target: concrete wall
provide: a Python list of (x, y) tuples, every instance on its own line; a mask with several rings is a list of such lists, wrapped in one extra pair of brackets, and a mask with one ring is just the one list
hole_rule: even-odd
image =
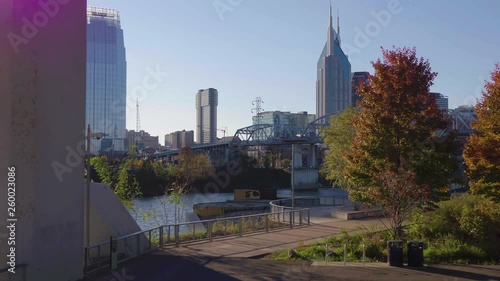
[[(42, 1), (28, 0), (0, 0), (0, 159), (1, 181), (7, 183), (7, 167), (16, 166), (16, 243), (15, 247), (16, 265), (27, 263), (27, 280), (77, 280), (82, 277), (83, 253), (83, 168), (85, 96), (86, 42), (86, 0), (46, 0)], [(6, 232), (6, 184), (1, 188), (0, 219), (0, 267), (6, 266), (7, 245), (4, 240)], [(39, 3), (52, 3), (44, 8)]]
[(295, 188), (297, 190), (301, 190), (316, 189), (319, 187), (318, 180), (319, 174), (319, 170), (315, 168), (296, 168), (294, 172), (294, 176)]
[[(109, 241), (110, 236), (119, 237), (142, 231), (128, 211), (123, 205), (113, 191), (107, 185), (99, 183), (91, 183), (90, 190), (91, 203), (90, 214), (90, 246), (105, 241)], [(126, 251), (130, 254), (135, 254), (137, 249), (135, 238), (130, 238)], [(149, 245), (146, 237), (141, 234), (141, 246)], [(101, 255), (109, 255), (109, 247), (107, 246), (101, 249)], [(97, 250), (90, 251), (91, 258), (97, 256)], [(119, 251), (124, 253), (124, 243), (119, 243), (120, 248)]]

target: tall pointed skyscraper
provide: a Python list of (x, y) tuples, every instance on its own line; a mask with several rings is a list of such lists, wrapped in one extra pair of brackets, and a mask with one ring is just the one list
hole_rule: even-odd
[(316, 100), (316, 116), (321, 117), (330, 114), (343, 111), (351, 104), (351, 80), (350, 82), (351, 66), (349, 60), (341, 48), (340, 41), (340, 33), (339, 18), (337, 14), (337, 32), (333, 29), (332, 8), (330, 4), (329, 25), (327, 35), (327, 41), (324, 47), (317, 64)]
[(93, 7), (87, 7), (87, 78), (86, 111), (86, 124), (90, 124), (91, 130), (105, 134), (104, 138), (92, 140), (90, 149), (93, 154), (103, 154), (114, 157), (123, 154), (126, 150), (125, 146), (126, 122), (126, 61), (123, 31), (121, 27), (119, 12), (113, 9)]

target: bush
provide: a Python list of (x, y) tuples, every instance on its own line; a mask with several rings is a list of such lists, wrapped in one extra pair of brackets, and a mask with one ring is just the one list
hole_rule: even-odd
[(497, 205), (492, 200), (475, 195), (466, 194), (437, 204), (437, 209), (426, 213), (414, 215), (412, 221), (406, 231), (406, 235), (414, 239), (423, 240), (426, 246), (424, 253), (425, 261), (429, 262), (470, 263), (493, 262), (498, 263), (500, 255), (500, 210)]

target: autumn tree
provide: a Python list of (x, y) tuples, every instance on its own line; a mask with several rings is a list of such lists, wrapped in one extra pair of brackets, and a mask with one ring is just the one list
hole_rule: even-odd
[[(396, 48), (392, 50), (382, 49), (383, 59), (372, 62), (374, 69), (374, 75), (369, 77), (369, 83), (360, 86), (359, 91), (362, 99), (359, 105), (361, 109), (353, 120), (356, 133), (349, 151), (345, 155), (347, 166), (345, 175), (352, 186), (361, 187), (366, 196), (361, 196), (367, 203), (382, 206), (394, 226), (394, 233), (400, 233), (401, 226), (390, 213), (399, 213), (420, 206), (409, 202), (424, 203), (433, 192), (449, 186), (448, 179), (452, 166), (450, 159), (452, 139), (435, 139), (435, 132), (447, 127), (448, 119), (438, 107), (433, 97), (429, 94), (429, 90), (437, 73), (432, 71), (428, 61), (417, 57), (415, 48)], [(406, 187), (413, 188), (427, 188), (429, 192), (407, 192), (397, 200), (387, 200)], [(425, 201), (415, 201), (419, 197)]]
[(467, 166), (466, 172), (470, 180), (471, 193), (480, 194), (491, 198), (497, 202), (500, 202), (500, 66), (498, 63), (491, 75), (491, 81), (486, 81), (485, 90), (481, 99), (475, 106), (475, 111), (477, 115), (477, 121), (472, 124), (473, 129), (479, 132), (471, 136), (466, 143), (464, 150), (464, 159)]

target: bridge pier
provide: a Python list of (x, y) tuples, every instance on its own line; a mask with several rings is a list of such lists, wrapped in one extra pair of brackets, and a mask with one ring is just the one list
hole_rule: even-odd
[(317, 168), (316, 145), (312, 144), (309, 145), (307, 155), (307, 166), (304, 168), (302, 158), (303, 154), (302, 151), (303, 145), (298, 144), (295, 150), (294, 161), (293, 165), (294, 171), (294, 184), (295, 190), (314, 190), (318, 189), (319, 185), (319, 169)]

